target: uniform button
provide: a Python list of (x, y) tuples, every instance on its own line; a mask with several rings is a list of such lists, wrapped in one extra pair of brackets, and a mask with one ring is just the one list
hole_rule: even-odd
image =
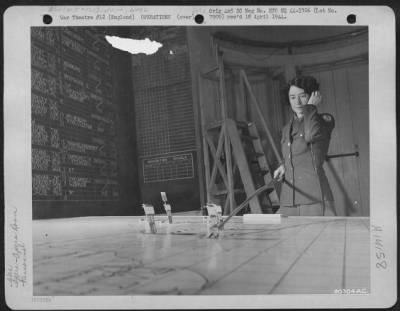
[(300, 137), (303, 137), (303, 134), (300, 134)]
[(288, 146), (290, 146), (290, 142), (288, 142)]

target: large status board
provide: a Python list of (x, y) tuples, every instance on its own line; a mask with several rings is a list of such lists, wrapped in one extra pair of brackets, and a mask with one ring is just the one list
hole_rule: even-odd
[(166, 192), (168, 199), (173, 205), (175, 211), (183, 211), (192, 209), (200, 206), (199, 179), (197, 162), (198, 156), (197, 139), (192, 89), (192, 79), (186, 27), (132, 27), (131, 36), (136, 39), (148, 39), (161, 43), (162, 47), (155, 53), (151, 55), (140, 54), (131, 56), (132, 66), (132, 81), (134, 94), (139, 168), (140, 172), (139, 178), (142, 198), (143, 202), (155, 204), (156, 212), (162, 212), (160, 192)]
[[(190, 153), (196, 149), (193, 105), (192, 94), (192, 86), (188, 48), (185, 27), (155, 27), (150, 29), (145, 29), (141, 35), (149, 37), (163, 45), (154, 55), (141, 54), (132, 56), (133, 69), (132, 69), (137, 123), (137, 131), (139, 155), (142, 159), (144, 183), (185, 178), (194, 178), (193, 164), (188, 165), (188, 158), (192, 158)], [(165, 172), (158, 178), (150, 168), (159, 165)], [(181, 166), (185, 168), (181, 173), (175, 169)], [(138, 37), (139, 28), (131, 31)], [(158, 162), (154, 166), (154, 156)]]
[(33, 203), (37, 202), (116, 201), (119, 195), (117, 176), (117, 151), (115, 143), (115, 117), (112, 99), (113, 94), (112, 75), (110, 67), (111, 46), (105, 41), (105, 29), (100, 27), (31, 27), (31, 64), (32, 150), (32, 195)]

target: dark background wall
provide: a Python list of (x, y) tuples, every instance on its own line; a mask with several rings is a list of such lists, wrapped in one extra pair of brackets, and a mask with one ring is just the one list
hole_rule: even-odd
[[(138, 214), (138, 209), (141, 209), (141, 197), (140, 186), (138, 177), (139, 173), (137, 158), (136, 118), (135, 117), (135, 105), (131, 81), (131, 61), (130, 54), (116, 49), (112, 49), (111, 56), (111, 68), (114, 85), (113, 99), (115, 103), (116, 129), (117, 133), (116, 138), (116, 144), (118, 147), (118, 161), (119, 165), (118, 174), (120, 189), (119, 206), (118, 215), (131, 215)], [(110, 28), (108, 32), (111, 35), (117, 35), (123, 37), (129, 37), (129, 28), (125, 27), (119, 27), (117, 28)]]

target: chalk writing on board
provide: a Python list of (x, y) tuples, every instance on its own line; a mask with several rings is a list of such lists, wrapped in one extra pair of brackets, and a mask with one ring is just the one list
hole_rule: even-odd
[(84, 118), (76, 115), (66, 114), (65, 117), (66, 122), (69, 124), (83, 128), (92, 130), (91, 129), (94, 127), (90, 124), (89, 125), (87, 119)]
[(38, 90), (53, 96), (57, 96), (57, 82), (55, 78), (33, 69), (32, 72), (32, 87), (34, 90)]
[(114, 121), (110, 119), (100, 115), (96, 114), (91, 114), (91, 118), (94, 119), (101, 121), (105, 123), (112, 124), (113, 122)]
[[(107, 62), (106, 60), (103, 56), (98, 54), (99, 53), (95, 53), (89, 50), (88, 53), (88, 54), (92, 59), (95, 63), (99, 64), (101, 63), (103, 64), (102, 67), (107, 64), (105, 63)], [(101, 69), (100, 66), (99, 69)]]
[(43, 42), (51, 46), (53, 46), (56, 44), (57, 40), (57, 33), (51, 29), (39, 27), (32, 27), (31, 29), (31, 33), (32, 37), (38, 39)]
[(37, 170), (48, 170), (49, 166), (50, 158), (50, 156), (46, 150), (34, 148), (32, 150), (32, 169)]
[(62, 148), (67, 151), (80, 152), (78, 153), (96, 152), (98, 148), (98, 146), (96, 145), (85, 143), (77, 141), (67, 140), (68, 139), (63, 139), (62, 142)]
[(70, 177), (69, 180), (69, 186), (73, 187), (84, 188), (86, 187), (89, 182), (89, 178), (85, 177)]
[(50, 100), (49, 102), (50, 116), (49, 116), (51, 120), (58, 120), (59, 118), (59, 111), (57, 103), (53, 100)]
[(70, 164), (82, 166), (91, 166), (91, 161), (90, 157), (80, 155), (70, 154), (67, 156), (67, 160), (68, 158)]
[(95, 83), (100, 84), (102, 81), (102, 79), (95, 75), (91, 73), (89, 73), (89, 78), (95, 82)]
[(50, 188), (50, 184), (49, 177), (48, 175), (43, 175), (33, 174), (32, 178), (33, 190), (33, 195), (47, 195)]
[(93, 157), (92, 162), (94, 166), (97, 165), (103, 166), (107, 164), (107, 161), (101, 158)]
[(81, 74), (81, 70), (80, 67), (75, 64), (72, 63), (65, 60), (63, 61), (64, 71), (68, 72), (72, 72), (77, 74)]
[(48, 144), (49, 140), (49, 134), (48, 134), (45, 126), (40, 124), (37, 124), (33, 119), (32, 126), (32, 144), (37, 145), (41, 145), (43, 146)]
[(55, 172), (60, 172), (61, 170), (61, 157), (59, 153), (57, 152), (53, 152), (52, 155), (51, 170)]
[(38, 170), (54, 172), (60, 172), (61, 170), (61, 163), (60, 154), (57, 152), (49, 151), (45, 149), (32, 148), (32, 169), (34, 170)]
[(59, 196), (62, 194), (62, 189), (60, 176), (53, 176), (52, 183), (53, 181), (52, 187), (53, 185), (53, 194)]
[(64, 91), (66, 96), (76, 101), (83, 103), (88, 97), (88, 96), (82, 89), (78, 89), (73, 85), (70, 83), (65, 82), (64, 85)]
[(58, 129), (52, 128), (50, 128), (50, 143), (52, 148), (59, 148), (60, 146), (60, 138)]
[(65, 120), (64, 113), (62, 112), (59, 113), (59, 120), (61, 129), (63, 126), (64, 128), (65, 122), (64, 122)]
[(83, 55), (86, 50), (85, 47), (77, 42), (66, 36), (62, 36), (62, 37), (61, 41), (63, 45), (69, 48), (75, 52), (80, 54)]
[(66, 34), (71, 37), (75, 40), (81, 43), (85, 42), (84, 41), (84, 40), (81, 36), (76, 33), (72, 31), (68, 28), (63, 28), (63, 33)]
[(99, 145), (103, 145), (105, 144), (105, 140), (97, 137), (93, 137), (92, 140), (92, 142), (97, 144)]
[(98, 95), (97, 95), (93, 93), (90, 94), (90, 99), (95, 103), (100, 103), (104, 101), (104, 99)]
[(67, 81), (72, 82), (77, 85), (81, 87), (82, 89), (84, 85), (83, 81), (72, 76), (65, 73), (64, 74), (64, 80)]
[(40, 95), (33, 93), (32, 94), (32, 114), (38, 116), (42, 117), (46, 117), (48, 112), (49, 112), (49, 116), (48, 117), (52, 120), (58, 120), (59, 116), (59, 111), (57, 103), (55, 99), (50, 98)]
[(32, 89), (31, 97), (32, 109), (32, 188), (33, 200), (65, 201), (72, 200), (113, 200), (118, 199), (117, 167), (117, 156), (115, 144), (113, 105), (112, 96), (112, 78), (109, 58), (110, 54), (110, 47), (105, 41), (102, 28), (90, 27), (32, 27), (31, 32), (31, 59), (32, 69), (31, 73)]
[(32, 95), (32, 114), (43, 117), (44, 116), (46, 116), (48, 109), (48, 98), (41, 96), (38, 95), (34, 93)]
[(33, 45), (31, 50), (32, 64), (32, 65), (42, 68), (40, 69), (45, 69), (52, 73), (56, 73), (56, 56), (48, 52)]
[(62, 194), (62, 189), (60, 180), (60, 176), (52, 175), (54, 176), (43, 174), (33, 174), (32, 179), (32, 183), (33, 195), (38, 195), (43, 196), (50, 195), (54, 195), (58, 196)]

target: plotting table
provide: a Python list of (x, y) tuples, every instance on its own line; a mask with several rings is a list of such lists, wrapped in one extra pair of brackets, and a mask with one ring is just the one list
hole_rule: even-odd
[(370, 283), (369, 218), (292, 217), (282, 218), (281, 224), (243, 224), (240, 216), (231, 219), (218, 239), (207, 239), (202, 236), (206, 229), (202, 216), (175, 216), (173, 225), (168, 225), (165, 216), (155, 216), (159, 221), (157, 234), (145, 233), (141, 217), (89, 217), (33, 221), (33, 277), (34, 295), (133, 295), (154, 294), (159, 295), (172, 294), (204, 295), (243, 294), (333, 294), (335, 289), (360, 289), (369, 293)]

